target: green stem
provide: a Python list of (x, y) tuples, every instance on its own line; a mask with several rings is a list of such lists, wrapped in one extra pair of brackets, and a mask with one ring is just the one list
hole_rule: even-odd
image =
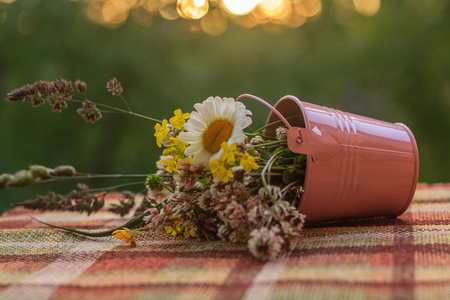
[[(276, 173), (268, 172), (270, 173), (265, 172), (264, 174), (268, 176), (281, 176), (284, 174), (282, 173)], [(259, 176), (263, 177), (263, 172), (256, 173), (252, 172), (251, 171), (250, 175), (255, 176)]]
[[(162, 121), (154, 118), (149, 117), (139, 114), (135, 113), (131, 111), (127, 111), (119, 108), (103, 104), (90, 101), (92, 103), (96, 105), (97, 106), (106, 108), (114, 110), (121, 113), (127, 114), (144, 119), (153, 121), (159, 123), (163, 122)], [(81, 103), (85, 101), (84, 100), (70, 99), (72, 100), (68, 100), (68, 101)]]
[[(50, 179), (48, 179), (36, 181), (33, 183), (46, 183), (60, 181), (82, 180), (91, 179), (95, 179), (116, 178), (145, 178), (149, 175), (145, 174), (111, 174), (112, 175), (103, 174), (95, 175), (87, 174), (83, 176), (81, 176), (61, 177), (54, 177)], [(82, 173), (76, 173), (79, 174), (84, 174)]]
[(121, 226), (110, 230), (99, 232), (90, 232), (80, 231), (75, 229), (71, 229), (54, 225), (41, 221), (31, 216), (30, 217), (36, 221), (51, 227), (82, 235), (92, 237), (104, 237), (111, 236), (114, 231), (119, 230), (125, 228), (131, 229), (143, 224), (143, 220), (146, 216), (150, 215), (150, 212), (146, 212), (133, 219)]
[(128, 104), (122, 95), (119, 95), (123, 102), (127, 108), (130, 113), (131, 111), (131, 110)]
[(174, 193), (174, 190), (172, 188), (165, 184), (164, 183), (160, 183), (162, 187), (163, 187), (171, 193)]
[(127, 183), (125, 184), (117, 185), (104, 188), (88, 189), (90, 190), (85, 191), (86, 193), (89, 192), (95, 192), (108, 191), (108, 193), (112, 192), (120, 188), (128, 186), (139, 185), (143, 185), (144, 183), (140, 181), (140, 182)]
[(286, 144), (287, 141), (285, 140), (280, 141), (276, 140), (278, 141), (269, 142), (256, 145), (249, 146), (249, 148), (256, 148), (268, 146), (277, 145)]
[(136, 229), (130, 232), (132, 233), (139, 232), (137, 231), (147, 230), (151, 228), (152, 227), (143, 227)]
[(262, 138), (272, 140), (276, 140), (276, 137), (269, 136), (261, 134), (256, 131), (253, 133), (245, 133), (245, 135), (247, 135), (249, 137), (261, 136)]

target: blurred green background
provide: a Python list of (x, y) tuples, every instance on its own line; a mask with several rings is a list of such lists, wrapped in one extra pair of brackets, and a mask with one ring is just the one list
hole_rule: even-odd
[[(92, 100), (118, 106), (122, 105), (119, 98), (111, 96), (105, 89), (106, 81), (116, 76), (124, 88), (124, 95), (133, 110), (142, 114), (159, 118), (170, 118), (177, 107), (189, 113), (195, 104), (211, 96), (236, 97), (243, 93), (252, 93), (274, 104), (282, 96), (292, 94), (305, 101), (386, 121), (404, 123), (414, 132), (420, 152), (420, 182), (449, 182), (450, 113), (450, 3), (445, 0), (412, 0), (382, 1), (378, 12), (369, 17), (354, 13), (339, 16), (337, 6), (347, 1), (323, 1), (320, 14), (299, 27), (259, 26), (246, 29), (230, 21), (226, 31), (218, 36), (209, 35), (197, 28), (198, 23), (182, 19), (168, 20), (154, 14), (148, 22), (136, 22), (130, 19), (114, 29), (92, 22), (86, 15), (86, 3), (56, 0), (26, 0), (10, 1), (0, 0), (0, 95), (3, 99), (8, 92), (27, 83), (64, 78), (74, 81), (80, 78), (87, 82), (87, 95)], [(96, 124), (88, 124), (76, 114), (77, 105), (70, 104), (62, 113), (53, 113), (47, 104), (33, 109), (29, 103), (9, 103), (2, 100), (0, 104), (0, 173), (13, 173), (32, 164), (52, 166), (72, 163), (80, 172), (111, 173), (150, 173), (155, 171), (155, 163), (161, 150), (155, 145), (152, 122), (116, 114), (107, 114)], [(0, 190), (0, 211), (7, 209), (11, 203), (24, 200), (49, 189), (66, 192), (76, 183), (57, 187), (38, 185), (22, 190)], [(254, 123), (262, 126), (269, 111), (260, 105), (247, 103), (254, 114)], [(108, 181), (97, 181), (88, 184), (94, 187), (115, 183)]]

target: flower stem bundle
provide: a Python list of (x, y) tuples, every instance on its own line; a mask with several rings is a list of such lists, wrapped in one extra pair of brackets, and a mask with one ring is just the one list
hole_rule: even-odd
[[(172, 117), (161, 121), (132, 112), (124, 98), (122, 85), (114, 78), (107, 85), (108, 91), (122, 99), (126, 110), (86, 99), (86, 84), (80, 80), (75, 83), (76, 90), (81, 94), (81, 98), (73, 100), (74, 90), (70, 81), (40, 82), (22, 87), (8, 94), (7, 100), (31, 102), (36, 106), (48, 101), (56, 112), (67, 106), (67, 101), (81, 102), (83, 106), (76, 111), (88, 122), (94, 123), (102, 117), (102, 111), (97, 107), (157, 122), (154, 126), (156, 143), (162, 149), (160, 159), (156, 164), (157, 172), (148, 176), (136, 175), (141, 181), (100, 189), (91, 189), (84, 184), (79, 184), (77, 189), (64, 196), (53, 193), (17, 204), (28, 208), (46, 210), (62, 210), (94, 213), (103, 207), (105, 194), (116, 192), (129, 185), (146, 185), (147, 195), (135, 212), (141, 215), (113, 231), (95, 234), (53, 226), (71, 232), (92, 236), (104, 236), (113, 235), (135, 247), (136, 243), (133, 233), (138, 230), (153, 230), (179, 237), (211, 240), (220, 239), (235, 243), (247, 243), (250, 252), (258, 259), (267, 260), (276, 258), (280, 253), (289, 250), (293, 239), (299, 236), (304, 223), (304, 216), (297, 209), (302, 195), (306, 161), (306, 156), (291, 152), (287, 146), (287, 129), (281, 125), (275, 132), (267, 132), (264, 127), (256, 131), (245, 132), (252, 122), (251, 113), (244, 104), (231, 98), (212, 97), (194, 105), (195, 111), (187, 114), (176, 108)], [(68, 166), (51, 169), (41, 166), (32, 166), (27, 170), (23, 170), (15, 174), (0, 174), (0, 188), (24, 187), (39, 182), (51, 182), (67, 178), (87, 180), (109, 175), (94, 175), (78, 173)], [(120, 215), (126, 215), (135, 205), (135, 194), (123, 190), (119, 202), (108, 209)], [(127, 176), (118, 174), (110, 177), (122, 178)]]

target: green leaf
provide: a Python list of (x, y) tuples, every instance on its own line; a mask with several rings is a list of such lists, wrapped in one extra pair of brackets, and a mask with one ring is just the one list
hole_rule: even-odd
[(82, 235), (86, 236), (95, 237), (104, 237), (111, 236), (114, 231), (119, 230), (125, 228), (131, 229), (143, 224), (144, 223), (143, 218), (151, 213), (147, 212), (146, 212), (141, 215), (133, 219), (121, 226), (110, 230), (99, 232), (93, 232), (81, 231), (74, 229), (67, 228), (54, 225), (41, 221), (31, 216), (30, 217), (36, 221), (51, 227)]
[(277, 148), (273, 151), (272, 155), (276, 155), (275, 154), (285, 150), (285, 148), (283, 147), (279, 147)]
[(293, 166), (290, 166), (284, 170), (282, 177), (283, 178), (283, 182), (284, 184), (288, 184), (297, 180), (304, 176), (305, 172)]
[(207, 184), (208, 180), (208, 178), (206, 177), (199, 180), (199, 182), (204, 186)]

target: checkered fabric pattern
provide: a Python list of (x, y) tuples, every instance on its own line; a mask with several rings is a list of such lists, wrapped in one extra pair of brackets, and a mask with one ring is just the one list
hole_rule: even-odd
[(72, 213), (39, 213), (22, 209), (12, 209), (0, 217), (0, 299), (129, 299), (362, 299), (450, 299), (450, 184), (422, 185), (418, 187), (412, 206), (398, 219), (372, 219), (345, 221), (319, 225), (309, 225), (304, 229), (302, 237), (295, 241), (295, 248), (274, 262), (262, 263), (254, 259), (243, 244), (232, 244), (220, 241), (199, 241), (146, 232), (137, 233), (137, 248), (131, 248), (113, 237), (99, 238), (89, 238), (49, 228), (30, 219), (29, 214), (49, 223), (81, 229), (109, 229), (123, 224), (125, 220), (105, 211), (89, 217)]

